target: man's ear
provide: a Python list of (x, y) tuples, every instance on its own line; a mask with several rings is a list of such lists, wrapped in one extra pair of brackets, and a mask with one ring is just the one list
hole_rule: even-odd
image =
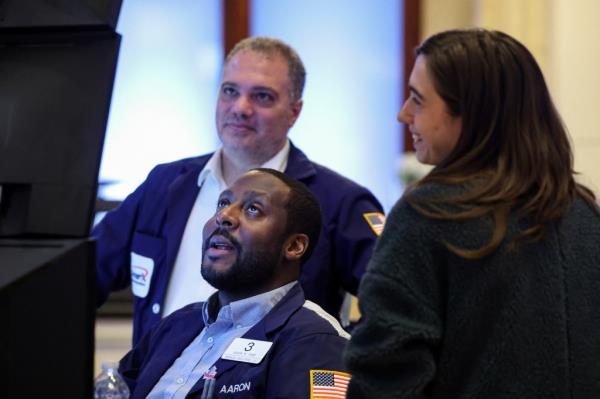
[(285, 259), (291, 261), (295, 261), (300, 260), (308, 248), (309, 242), (309, 237), (305, 234), (293, 234), (285, 241), (283, 249)]
[(288, 129), (292, 127), (295, 123), (299, 116), (303, 106), (303, 100), (301, 99), (297, 99), (291, 106), (291, 114), (288, 123)]

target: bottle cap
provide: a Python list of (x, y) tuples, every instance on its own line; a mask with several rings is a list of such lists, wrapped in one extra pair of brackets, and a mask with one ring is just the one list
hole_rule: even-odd
[(102, 361), (101, 366), (103, 370), (106, 370), (113, 369), (117, 370), (119, 366), (119, 363), (114, 361)]

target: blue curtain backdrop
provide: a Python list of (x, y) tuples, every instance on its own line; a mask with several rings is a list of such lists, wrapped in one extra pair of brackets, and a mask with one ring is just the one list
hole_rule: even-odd
[(251, 24), (252, 34), (279, 37), (294, 46), (304, 60), (307, 74), (303, 111), (289, 137), (314, 160), (342, 173), (372, 190), (388, 210), (401, 192), (395, 166), (401, 153), (401, 131), (395, 117), (401, 105), (402, 25), (402, 1), (392, 0), (304, 0), (300, 2), (289, 0), (252, 0)]
[(221, 37), (222, 23), (220, 0), (125, 0), (116, 30), (123, 35), (100, 173), (100, 181), (111, 183), (101, 186), (100, 195), (107, 199), (122, 199), (143, 181), (150, 169), (158, 163), (200, 154), (215, 149), (217, 142), (214, 125), (214, 109), (223, 55)]

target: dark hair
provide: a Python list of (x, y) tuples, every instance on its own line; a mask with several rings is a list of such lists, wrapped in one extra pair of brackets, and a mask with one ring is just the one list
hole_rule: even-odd
[(452, 220), (465, 220), (483, 216), (491, 216), (495, 224), (491, 240), (480, 249), (470, 250), (448, 246), (454, 253), (465, 258), (480, 258), (492, 252), (500, 245), (506, 234), (509, 215), (513, 213), (521, 220), (526, 220), (529, 224), (515, 238), (511, 245), (515, 245), (520, 241), (536, 241), (543, 237), (546, 224), (561, 218), (578, 195), (595, 207), (595, 197), (591, 190), (574, 182), (573, 157), (567, 132), (553, 103), (540, 68), (526, 47), (505, 33), (480, 29), (445, 31), (429, 37), (416, 50), (416, 54), (424, 56), (427, 70), (434, 83), (435, 90), (445, 102), (451, 115), (462, 118), (462, 131), (456, 146), (433, 170), (414, 187), (435, 183), (464, 186), (464, 192), (444, 198), (424, 198), (407, 191), (406, 200), (421, 213), (429, 217)]
[(287, 175), (276, 170), (267, 168), (255, 168), (250, 170), (272, 175), (282, 181), (290, 190), (288, 194), (288, 200), (285, 208), (287, 212), (286, 230), (286, 234), (300, 233), (308, 235), (309, 241), (308, 247), (301, 259), (303, 264), (312, 254), (318, 240), (322, 226), (322, 218), (320, 205), (318, 200), (314, 194), (302, 183)]
[(225, 65), (229, 62), (233, 56), (242, 51), (252, 51), (266, 55), (271, 55), (276, 54), (281, 56), (287, 61), (288, 67), (288, 77), (290, 81), (290, 100), (292, 103), (302, 98), (302, 95), (305, 84), (306, 74), (305, 68), (301, 59), (297, 53), (292, 47), (280, 40), (266, 37), (249, 37), (238, 42), (228, 54), (225, 60)]

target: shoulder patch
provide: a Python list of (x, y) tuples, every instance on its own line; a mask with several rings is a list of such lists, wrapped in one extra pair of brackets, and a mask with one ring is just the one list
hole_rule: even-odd
[(308, 309), (316, 313), (320, 317), (330, 323), (331, 325), (336, 331), (338, 335), (346, 339), (350, 339), (350, 335), (345, 331), (337, 320), (318, 305), (316, 303), (306, 300), (303, 307)]
[(346, 397), (346, 393), (351, 376), (350, 374), (344, 372), (329, 370), (310, 370), (310, 399), (341, 399)]
[(364, 213), (363, 216), (371, 228), (377, 236), (380, 236), (383, 231), (384, 226), (385, 222), (385, 215), (381, 213)]

